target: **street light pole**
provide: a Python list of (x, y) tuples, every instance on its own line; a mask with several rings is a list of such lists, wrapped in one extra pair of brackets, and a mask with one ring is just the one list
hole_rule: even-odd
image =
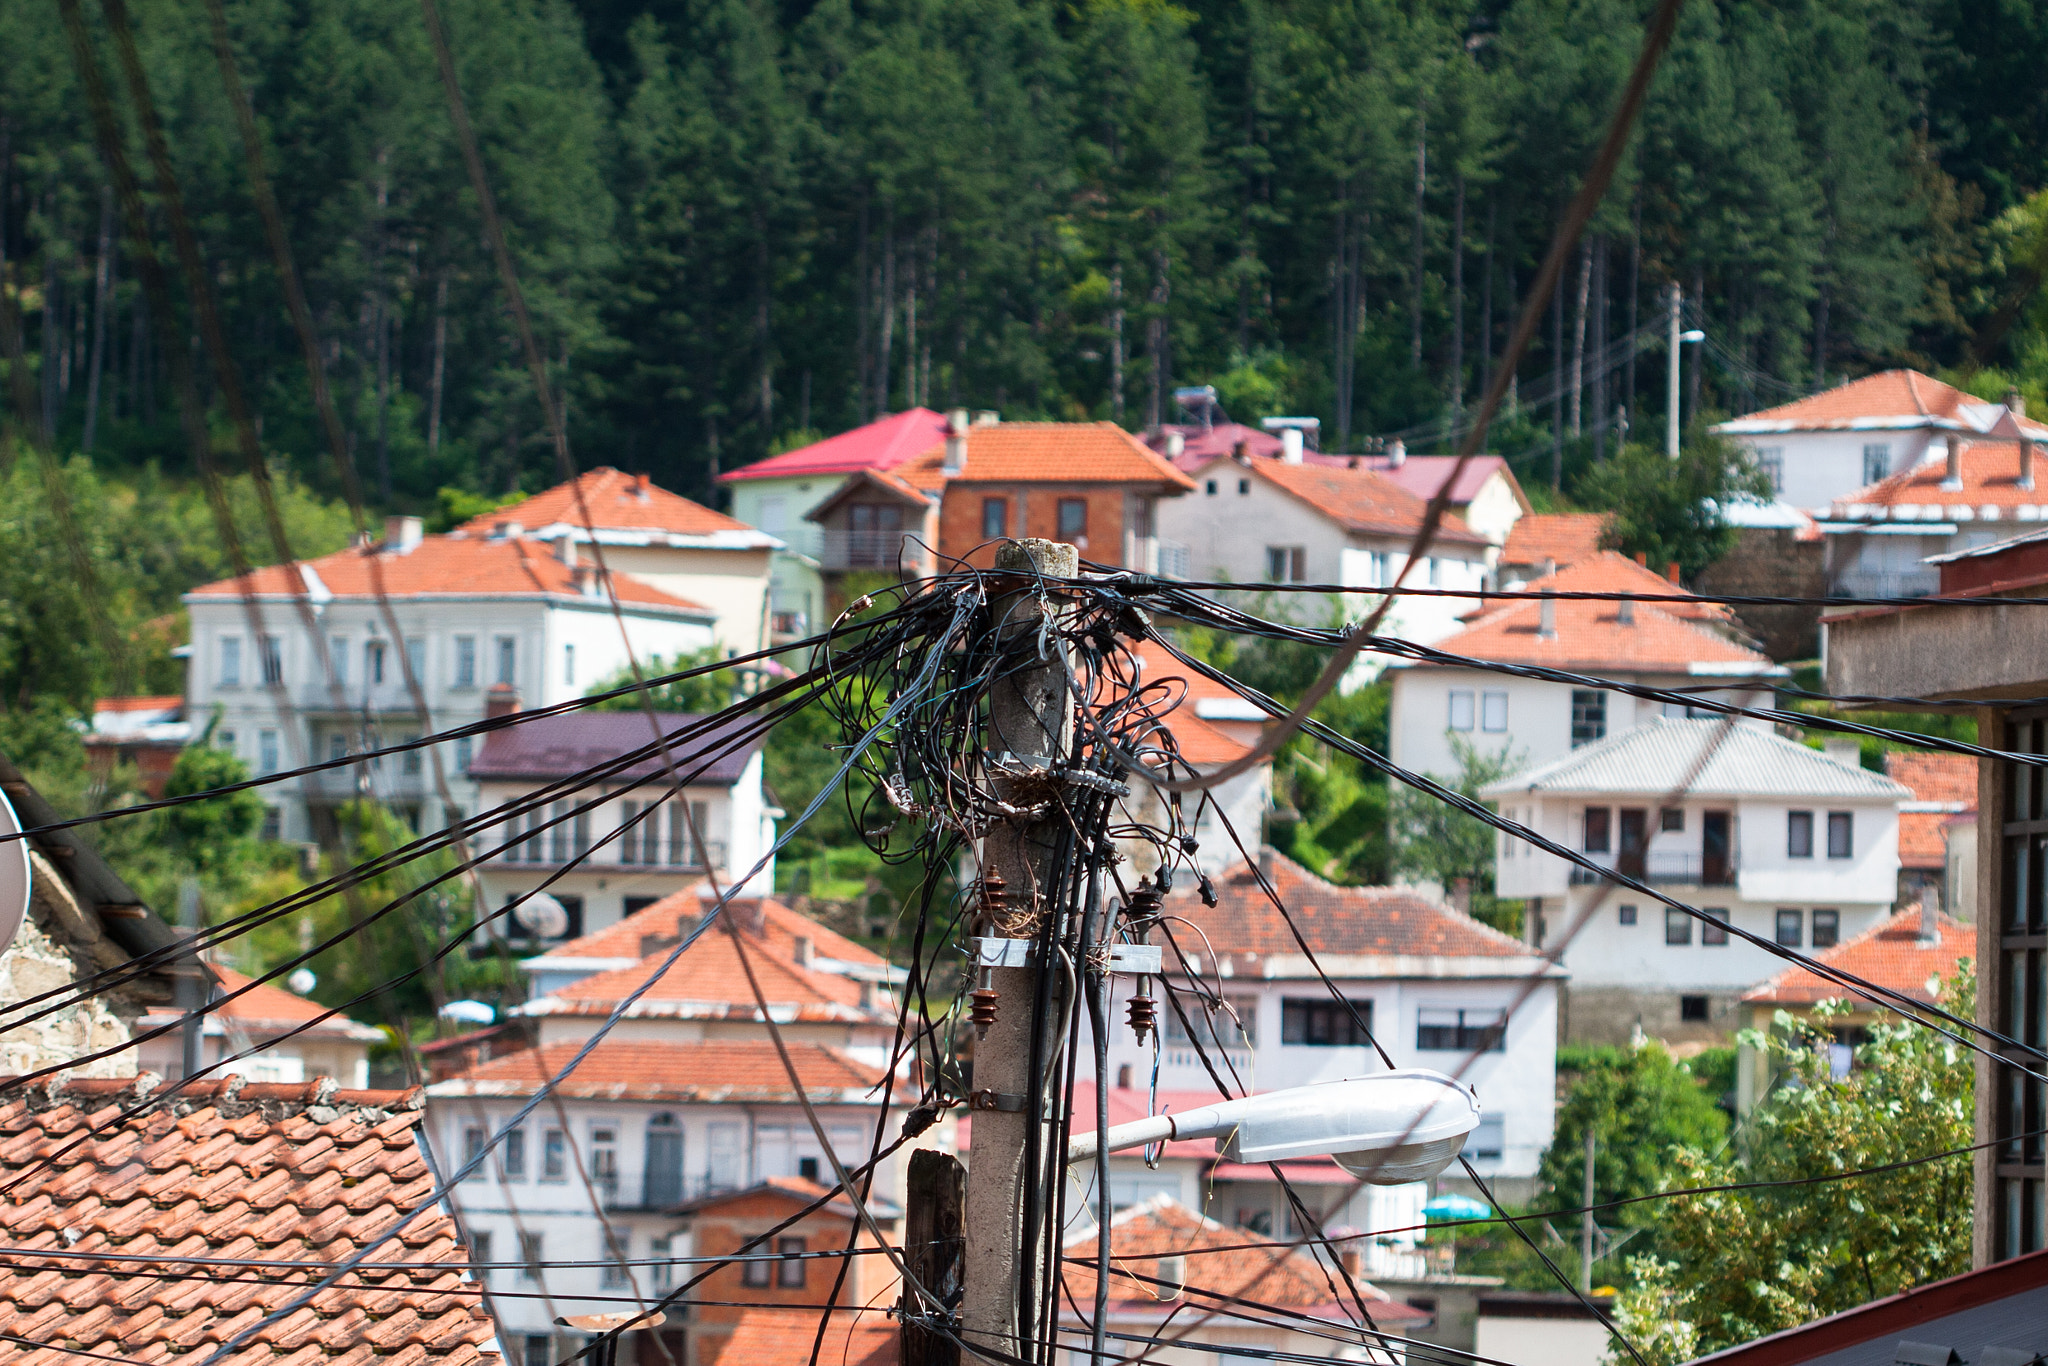
[(1682, 288), (1674, 281), (1669, 288), (1667, 331), (1667, 416), (1666, 455), (1675, 461), (1679, 457), (1681, 436), (1680, 383)]
[[(1043, 1154), (1055, 1131), (1045, 1120), (1045, 1098), (1035, 1093), (1030, 1070), (1040, 967), (1026, 955), (1022, 966), (987, 966), (972, 997), (977, 1038), (970, 1103), (972, 1123), (966, 1191), (961, 1339), (968, 1351), (1013, 1359), (1037, 1355), (1018, 1316), (1023, 1283), (1032, 1279), (1034, 1311), (1044, 1305), (1043, 1287), (1036, 1284), (1038, 1257), (1025, 1258), (1033, 1231), (1021, 1228), (1028, 1138), (1036, 1125)], [(1037, 657), (1036, 638), (1059, 643), (1038, 633), (1047, 612), (1027, 578), (991, 604), (999, 648), (1024, 655), (994, 683), (989, 700), (988, 743), (997, 797), (1028, 807), (1045, 788), (1042, 775), (1066, 758), (1073, 738), (1072, 704), (1066, 664), (1056, 653)], [(1061, 826), (1049, 817), (996, 824), (983, 839), (983, 935), (1004, 940), (1032, 940), (1044, 916), (1056, 911), (1040, 890), (1056, 884), (1055, 857)], [(1079, 572), (1078, 549), (1071, 544), (1031, 539), (1004, 543), (996, 552), (994, 570), (1020, 576), (1068, 578)]]

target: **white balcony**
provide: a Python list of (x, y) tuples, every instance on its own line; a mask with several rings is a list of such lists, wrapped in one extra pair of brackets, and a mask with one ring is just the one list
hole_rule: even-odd
[(1831, 589), (1834, 596), (1864, 599), (1873, 598), (1915, 598), (1933, 595), (1939, 591), (1939, 571), (1931, 569), (1903, 571), (1868, 572), (1859, 570), (1840, 573), (1835, 576)]
[(922, 552), (908, 540), (913, 533), (902, 531), (870, 531), (826, 530), (821, 532), (816, 556), (824, 569), (830, 571), (869, 570), (896, 572), (903, 568), (915, 568), (922, 558)]

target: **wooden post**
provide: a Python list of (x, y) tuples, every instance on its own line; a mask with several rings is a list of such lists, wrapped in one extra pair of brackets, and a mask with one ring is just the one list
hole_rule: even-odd
[[(904, 1257), (913, 1277), (949, 1308), (958, 1310), (963, 1278), (966, 1171), (957, 1158), (947, 1153), (923, 1149), (912, 1152), (907, 1175)], [(957, 1339), (928, 1330), (919, 1320), (931, 1312), (906, 1285), (901, 1296), (900, 1322), (901, 1366), (958, 1366), (960, 1355)]]

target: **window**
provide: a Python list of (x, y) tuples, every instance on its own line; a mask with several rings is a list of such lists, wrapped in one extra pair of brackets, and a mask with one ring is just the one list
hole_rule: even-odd
[(740, 1186), (745, 1176), (745, 1156), (743, 1146), (744, 1125), (731, 1121), (717, 1121), (706, 1125), (707, 1163), (707, 1187), (715, 1191), (733, 1190)]
[(1815, 949), (1831, 948), (1839, 942), (1840, 916), (1839, 911), (1834, 909), (1815, 909), (1811, 916), (1811, 947)]
[[(523, 1342), (521, 1366), (551, 1366), (552, 1354), (552, 1338), (546, 1334), (524, 1334)], [(522, 1279), (535, 1279), (537, 1278), (522, 1272)]]
[(1606, 701), (1604, 693), (1596, 690), (1575, 690), (1571, 693), (1571, 746), (1575, 748), (1603, 739), (1606, 732)]
[[(1258, 998), (1245, 995), (1224, 996), (1224, 1006), (1209, 1007), (1199, 1000), (1191, 999), (1185, 1003), (1186, 1013), (1204, 1047), (1243, 1048), (1256, 1046)], [(1180, 1013), (1169, 1006), (1163, 1011), (1166, 1041), (1186, 1046), (1191, 1043)]]
[(282, 837), (282, 809), (272, 806), (266, 808), (259, 831), (259, 838), (264, 841), (279, 841)]
[(258, 748), (258, 761), (259, 777), (275, 773), (280, 769), (279, 731), (266, 729), (259, 731)]
[(365, 676), (368, 683), (381, 686), (385, 681), (386, 643), (380, 640), (374, 640), (366, 643), (365, 650)]
[(1588, 807), (1584, 814), (1584, 834), (1582, 845), (1584, 853), (1605, 853), (1611, 850), (1611, 815), (1609, 807)]
[(331, 636), (328, 643), (328, 662), (335, 684), (346, 684), (347, 678), (348, 642), (346, 637)]
[(1701, 995), (1680, 995), (1680, 1019), (1685, 1022), (1705, 1022), (1710, 1018), (1708, 997)]
[(548, 1128), (543, 1131), (543, 1143), (541, 1179), (552, 1181), (566, 1180), (568, 1163), (566, 1132), (558, 1128)]
[(241, 640), (239, 636), (225, 636), (220, 639), (220, 652), (219, 685), (226, 687), (239, 687), (242, 681), (241, 660)]
[(1218, 492), (1219, 485), (1217, 480), (1213, 479), (1208, 479), (1205, 484), (1205, 492), (1206, 496), (1215, 496)]
[(280, 684), (284, 681), (283, 644), (281, 638), (274, 636), (262, 636), (259, 642), (263, 673), (263, 680), (266, 685)]
[(591, 1182), (608, 1204), (616, 1200), (619, 1178), (618, 1130), (613, 1124), (593, 1125), (589, 1131), (590, 1143), (588, 1158)]
[(343, 761), (348, 755), (348, 740), (344, 734), (336, 732), (330, 734), (328, 738), (328, 759), (330, 763)]
[(1625, 926), (1632, 926), (1638, 923), (1638, 907), (1633, 904), (1621, 904), (1618, 909), (1618, 923)]
[(1087, 534), (1087, 501), (1080, 498), (1060, 498), (1057, 504), (1057, 523), (1059, 540), (1075, 541)]
[(1240, 478), (1238, 481), (1237, 490), (1240, 496), (1248, 495), (1250, 488), (1250, 482), (1248, 478)]
[(426, 642), (423, 638), (411, 637), (404, 641), (406, 664), (411, 676), (412, 681), (424, 685), (427, 679), (426, 658)]
[(573, 686), (576, 682), (576, 649), (574, 644), (566, 644), (564, 648), (564, 672), (563, 681), (565, 685)]
[(1369, 1046), (1372, 1021), (1372, 1001), (1355, 999), (1342, 1004), (1324, 997), (1303, 999), (1284, 999), (1282, 1003), (1282, 1043), (1318, 1047)]
[(469, 1230), (467, 1236), (472, 1276), (480, 1282), (488, 1282), (491, 1259), (491, 1234), (487, 1231)]
[(806, 1281), (807, 1263), (803, 1258), (806, 1248), (806, 1238), (786, 1236), (776, 1239), (776, 1249), (780, 1260), (777, 1265), (776, 1285), (781, 1288), (802, 1288)]
[(650, 1239), (650, 1271), (652, 1288), (657, 1291), (668, 1291), (674, 1287), (673, 1236), (663, 1236)]
[(500, 636), (495, 639), (496, 661), (495, 683), (506, 685), (514, 685), (516, 681), (517, 646), (516, 638), (508, 636)]
[(1784, 481), (1784, 452), (1782, 447), (1765, 447), (1756, 449), (1756, 464), (1759, 471), (1768, 479), (1773, 493), (1782, 492)]
[(1827, 857), (1831, 859), (1848, 859), (1853, 857), (1853, 812), (1829, 812), (1827, 819)]
[(232, 730), (217, 730), (214, 737), (216, 746), (231, 753), (237, 750), (237, 733)]
[(643, 804), (635, 801), (622, 801), (621, 806), (621, 825), (617, 843), (618, 859), (621, 864), (633, 864), (639, 862), (641, 835), (641, 823), (638, 818)]
[(1449, 693), (1449, 726), (1451, 730), (1468, 732), (1474, 729), (1474, 693), (1470, 690), (1453, 689)]
[[(400, 758), (401, 773), (412, 776), (420, 775), (422, 771), (422, 754), (418, 748), (404, 750)], [(417, 733), (405, 733), (397, 737), (400, 745), (416, 745), (420, 738)]]
[(1505, 732), (1508, 727), (1508, 694), (1504, 691), (1487, 691), (1481, 695), (1481, 730), (1494, 733)]
[(523, 1127), (507, 1131), (502, 1146), (502, 1170), (507, 1179), (524, 1181), (526, 1174), (526, 1132)]
[(1667, 807), (1660, 810), (1659, 829), (1663, 832), (1684, 832), (1686, 823), (1684, 809)]
[(454, 674), (453, 687), (466, 688), (475, 687), (477, 657), (475, 636), (459, 635), (454, 638)]
[(456, 768), (459, 773), (468, 774), (473, 758), (473, 739), (469, 737), (460, 737), (455, 742), (454, 751)]
[(630, 1252), (630, 1232), (606, 1230), (607, 1257), (601, 1272), (601, 1287), (608, 1289), (619, 1289), (628, 1285), (626, 1262)]
[(1690, 945), (1692, 937), (1692, 919), (1686, 912), (1668, 907), (1665, 913), (1666, 944), (1674, 946)]
[(521, 1270), (520, 1279), (524, 1281), (540, 1281), (544, 1256), (544, 1234), (537, 1232), (523, 1232), (519, 1233)]
[(1800, 910), (1780, 908), (1775, 912), (1775, 942), (1782, 946), (1796, 948), (1803, 946), (1803, 914)]
[(1792, 811), (1788, 813), (1787, 832), (1787, 857), (1792, 858), (1811, 858), (1813, 854), (1813, 813), (1809, 811)]
[(1504, 1051), (1506, 1013), (1502, 1009), (1424, 1008), (1419, 1009), (1416, 1046), (1418, 1050)]
[(748, 1258), (741, 1263), (743, 1286), (751, 1288), (764, 1288), (772, 1285), (773, 1271), (768, 1255), (757, 1247), (739, 1255)]
[(804, 1180), (814, 1182), (819, 1180), (821, 1169), (820, 1158), (813, 1156), (799, 1158), (797, 1162), (797, 1175)]
[(650, 1118), (646, 1132), (643, 1203), (647, 1209), (665, 1210), (681, 1203), (684, 1197), (684, 1159), (683, 1132), (674, 1113), (660, 1112)]
[(1483, 1114), (1478, 1124), (1468, 1135), (1460, 1155), (1473, 1160), (1497, 1160), (1504, 1155), (1504, 1117), (1497, 1113)]
[(1266, 550), (1266, 576), (1268, 581), (1278, 583), (1300, 583), (1306, 581), (1305, 560), (1305, 551), (1304, 547), (1268, 546)]
[(1008, 499), (1000, 497), (985, 497), (982, 501), (982, 535), (985, 540), (999, 539), (1007, 535), (1008, 517)]
[(1441, 587), (1439, 572), (1439, 560), (1435, 557), (1425, 557), (1425, 573), (1428, 586), (1435, 587)]
[(487, 1139), (487, 1131), (482, 1125), (464, 1126), (463, 1133), (463, 1166), (468, 1172), (466, 1179), (479, 1179), (482, 1174), (482, 1167), (478, 1160), (484, 1152)]
[(1701, 942), (1703, 946), (1726, 946), (1729, 941), (1727, 925), (1729, 916), (1728, 908), (1707, 907), (1702, 909), (1707, 919), (1701, 923)]
[(1865, 444), (1862, 449), (1863, 481), (1865, 485), (1877, 483), (1888, 477), (1890, 470), (1890, 453), (1888, 444)]

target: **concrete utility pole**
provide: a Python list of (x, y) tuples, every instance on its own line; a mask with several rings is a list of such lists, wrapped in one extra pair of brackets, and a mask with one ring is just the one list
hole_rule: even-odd
[(1681, 435), (1680, 384), (1682, 288), (1675, 282), (1670, 287), (1668, 302), (1667, 351), (1667, 420), (1666, 455), (1675, 461), (1679, 456)]
[(1594, 1218), (1596, 1135), (1590, 1124), (1584, 1138), (1584, 1192), (1581, 1237), (1581, 1265), (1580, 1290), (1590, 1293), (1592, 1286), (1592, 1270), (1595, 1258), (1596, 1227)]
[[(1031, 1072), (1035, 1009), (1040, 990), (1038, 965), (988, 967), (974, 996), (978, 1038), (974, 1058), (971, 1143), (967, 1181), (961, 1337), (969, 1350), (1032, 1359), (1032, 1325), (1020, 1323), (1020, 1301), (1029, 1302), (1036, 1317), (1046, 1304), (1035, 1257), (1022, 1259), (1032, 1231), (1019, 1227), (1025, 1187), (1027, 1139), (1036, 1125), (1041, 1155), (1058, 1131), (1045, 1120), (1045, 1098), (1033, 1093)], [(999, 643), (1028, 654), (995, 685), (990, 696), (988, 759), (1006, 772), (992, 783), (998, 796), (1025, 806), (1039, 803), (1048, 789), (1041, 775), (1066, 757), (1073, 739), (1072, 704), (1066, 669), (1058, 656), (1037, 657), (1036, 639), (1046, 613), (1028, 583), (997, 597), (992, 609)], [(982, 935), (1005, 940), (1031, 940), (1052, 908), (1040, 889), (1051, 886), (1061, 824), (1049, 818), (998, 825), (983, 840), (984, 901)], [(1071, 544), (1029, 539), (1000, 546), (995, 571), (1069, 578), (1078, 572), (1078, 550)]]

